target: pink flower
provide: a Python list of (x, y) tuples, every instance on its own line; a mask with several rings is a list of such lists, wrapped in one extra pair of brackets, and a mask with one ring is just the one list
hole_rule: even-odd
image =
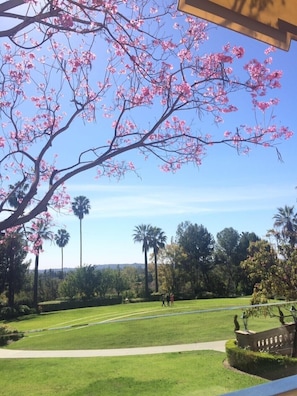
[(234, 48), (233, 46), (232, 52), (238, 59), (242, 58), (244, 56), (244, 52), (245, 52), (243, 47), (239, 47), (235, 46)]

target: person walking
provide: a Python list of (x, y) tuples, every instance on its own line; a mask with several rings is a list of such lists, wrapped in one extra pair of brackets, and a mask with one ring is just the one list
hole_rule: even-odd
[(170, 294), (168, 293), (166, 297), (167, 301), (167, 306), (170, 306)]

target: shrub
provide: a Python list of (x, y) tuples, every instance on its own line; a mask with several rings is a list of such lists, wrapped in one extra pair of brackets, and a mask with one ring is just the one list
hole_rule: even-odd
[(0, 313), (0, 319), (3, 320), (7, 320), (14, 319), (21, 316), (28, 315), (34, 312), (32, 311), (34, 310), (30, 309), (27, 305), (17, 305), (19, 306), (11, 307), (5, 306), (1, 308)]
[(96, 298), (89, 300), (65, 300), (50, 302), (46, 302), (40, 303), (38, 308), (40, 312), (48, 312), (64, 310), (82, 308), (88, 307), (105, 306), (118, 304), (122, 304), (122, 297), (114, 297), (112, 298)]
[(22, 333), (17, 331), (17, 330), (9, 328), (8, 326), (0, 326), (0, 346), (4, 346), (8, 344), (8, 343), (12, 341), (16, 341), (23, 337), (25, 335)]
[(3, 320), (7, 320), (15, 318), (18, 316), (18, 312), (16, 308), (12, 307), (5, 306), (1, 308), (0, 317)]
[(250, 374), (257, 375), (270, 380), (273, 380), (297, 374), (297, 358), (293, 358), (286, 356), (278, 355), (274, 355), (264, 352), (255, 352), (238, 347), (235, 340), (229, 340), (226, 344), (226, 348), (227, 358), (230, 366)]

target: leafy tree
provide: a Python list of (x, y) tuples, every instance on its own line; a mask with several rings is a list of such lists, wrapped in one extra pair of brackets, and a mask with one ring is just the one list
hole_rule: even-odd
[(59, 288), (61, 281), (60, 277), (58, 272), (51, 270), (46, 270), (39, 274), (38, 280), (39, 279), (38, 293), (42, 301), (49, 301), (56, 300), (59, 296)]
[(90, 204), (89, 199), (84, 196), (77, 196), (79, 197), (75, 197), (72, 203), (72, 208), (74, 215), (78, 217), (80, 222), (80, 267), (82, 267), (82, 221), (85, 215), (89, 214), (89, 211), (91, 208)]
[(76, 272), (74, 271), (70, 271), (64, 279), (59, 286), (59, 294), (64, 297), (67, 297), (71, 299), (75, 298), (78, 295), (79, 291), (78, 285)]
[(240, 238), (239, 234), (236, 230), (231, 227), (225, 228), (217, 234), (216, 255), (218, 260), (223, 268), (222, 275), (226, 280), (226, 287), (229, 295), (233, 295), (236, 294), (237, 285), (238, 277), (238, 269), (240, 261), (238, 259), (237, 250)]
[(97, 271), (97, 276), (99, 276), (99, 283), (97, 280), (97, 286), (96, 290), (100, 291), (99, 292), (100, 297), (105, 297), (108, 291), (113, 289), (114, 285), (115, 275), (113, 270), (109, 268), (105, 268), (105, 269)]
[(151, 225), (148, 225), (142, 224), (135, 227), (134, 230), (133, 238), (134, 242), (137, 242), (142, 243), (142, 250), (144, 254), (145, 274), (145, 296), (147, 297), (149, 296), (148, 275), (148, 256), (147, 258), (148, 251), (150, 247), (151, 236), (153, 228)]
[(15, 232), (5, 238), (0, 245), (0, 277), (1, 281), (0, 288), (0, 293), (6, 291), (9, 306), (13, 307), (15, 303), (15, 294), (19, 292), (24, 284), (27, 271), (30, 263), (24, 261), (27, 255), (26, 248), (26, 242), (21, 233)]
[[(248, 249), (251, 243), (254, 242), (260, 241), (260, 238), (253, 232), (242, 232), (240, 235), (237, 251), (238, 263), (239, 263), (247, 259), (248, 255)], [(242, 294), (248, 295), (253, 292), (253, 284), (246, 274), (242, 269), (243, 268), (239, 265), (237, 271), (239, 280), (238, 285), (238, 292)]]
[(126, 290), (128, 290), (129, 286), (128, 278), (125, 275), (124, 271), (120, 269), (119, 265), (116, 270), (114, 272), (114, 277), (113, 282), (114, 288), (118, 296)]
[(77, 284), (78, 292), (80, 296), (81, 297), (89, 299), (93, 297), (94, 297), (97, 284), (96, 271), (94, 266), (93, 265), (89, 265), (87, 266), (81, 267), (76, 269), (75, 274), (76, 272), (76, 280)]
[(157, 260), (158, 254), (160, 249), (164, 248), (167, 238), (164, 232), (158, 227), (152, 227), (152, 229), (150, 235), (150, 247), (153, 248), (154, 262), (155, 282), (155, 292), (159, 292), (158, 277), (158, 265)]
[(165, 248), (160, 251), (159, 261), (159, 265), (160, 281), (162, 291), (170, 293), (171, 292), (177, 295), (183, 292), (186, 293), (186, 289), (185, 287), (188, 277), (184, 270), (184, 264), (187, 260), (187, 256), (183, 249), (180, 245), (173, 243), (165, 245)]
[(127, 285), (126, 289), (127, 293), (130, 297), (134, 297), (138, 296), (137, 293), (137, 286), (139, 279), (140, 275), (139, 274), (140, 270), (139, 269), (129, 265), (129, 266), (124, 267), (121, 271), (121, 275)]
[(60, 287), (60, 293), (64, 296), (71, 298), (77, 297), (89, 299), (95, 296), (95, 292), (97, 287), (97, 272), (94, 266), (90, 265), (77, 268), (73, 271), (69, 272)]
[(186, 268), (192, 287), (192, 291), (196, 296), (204, 290), (209, 290), (209, 273), (213, 265), (212, 255), (214, 247), (214, 238), (203, 225), (193, 224), (188, 221), (178, 224), (176, 236), (178, 245), (179, 243), (188, 257)]
[(281, 267), (281, 263), (276, 252), (269, 242), (264, 240), (259, 240), (261, 241), (252, 242), (248, 249), (248, 255), (247, 259), (240, 264), (243, 269), (254, 284), (260, 285), (262, 286), (256, 286), (267, 294), (271, 296), (275, 295), (275, 279), (274, 275), (278, 267)]
[[(146, 158), (150, 155), (157, 157), (164, 171), (175, 171), (188, 162), (200, 165), (207, 148), (217, 144), (226, 144), (240, 152), (247, 152), (252, 145), (272, 146), (283, 138), (289, 138), (292, 134), (288, 127), (266, 124), (265, 113), (273, 108), (278, 102), (270, 99), (270, 91), (280, 87), (281, 72), (271, 66), (271, 54), (266, 54), (264, 60), (245, 59), (244, 48), (227, 44), (219, 51), (202, 50), (204, 43), (208, 41), (209, 30), (206, 22), (176, 11), (176, 1), (140, 1), (128, 0), (122, 3), (117, 0), (99, 1), (46, 0), (42, 2), (13, 0), (0, 3), (0, 18), (5, 19), (0, 31), (1, 85), (1, 117), (0, 158), (1, 172), (0, 231), (28, 223), (51, 207), (59, 210), (71, 202), (64, 183), (78, 174), (94, 168), (98, 177), (109, 176), (121, 177), (128, 171), (134, 171), (135, 166), (131, 161), (130, 151), (137, 150)], [(236, 112), (236, 94), (246, 92), (244, 104), (250, 98), (255, 120), (261, 120), (258, 114), (263, 114), (263, 122), (256, 125), (236, 125), (238, 118), (228, 132), (220, 129), (210, 137), (209, 131), (201, 131), (201, 118), (206, 117), (217, 123)], [(18, 193), (20, 186), (27, 186), (16, 208), (9, 208), (9, 199)], [(95, 129), (89, 129), (85, 125), (93, 125)], [(68, 151), (65, 157), (65, 146)]]
[(55, 234), (55, 241), (57, 245), (57, 246), (61, 248), (61, 262), (62, 280), (63, 278), (63, 249), (68, 243), (70, 238), (70, 234), (64, 229), (60, 229), (57, 232), (56, 236)]
[[(217, 239), (215, 247), (215, 257), (216, 269), (214, 272), (214, 276), (219, 277), (220, 281), (224, 283), (224, 295), (234, 295), (240, 293), (250, 294), (253, 289), (253, 285), (240, 266), (241, 261), (245, 260), (248, 255), (248, 249), (250, 242), (259, 240), (255, 233), (244, 232), (240, 234), (232, 227), (225, 228), (217, 234)], [(222, 295), (223, 288), (221, 286), (219, 294)]]

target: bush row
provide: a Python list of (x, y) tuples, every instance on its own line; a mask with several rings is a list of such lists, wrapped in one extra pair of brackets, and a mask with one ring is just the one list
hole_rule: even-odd
[(229, 340), (226, 344), (226, 352), (228, 361), (231, 366), (244, 372), (265, 378), (269, 380), (273, 380), (297, 374), (297, 358), (292, 358), (287, 356), (275, 355), (263, 352), (255, 352), (238, 347), (235, 340)]
[(18, 305), (14, 307), (12, 307), (4, 306), (0, 307), (0, 320), (7, 320), (14, 319), (18, 317), (31, 314), (36, 312), (35, 310), (30, 308), (26, 305)]
[(112, 297), (110, 298), (96, 298), (88, 300), (65, 300), (48, 302), (44, 302), (39, 304), (39, 308), (40, 312), (48, 312), (64, 310), (81, 308), (101, 306), (104, 306), (120, 304), (122, 303), (122, 297)]
[(9, 342), (18, 340), (24, 336), (24, 334), (8, 327), (8, 326), (3, 325), (1, 326), (0, 327), (0, 346), (4, 346), (8, 344)]

